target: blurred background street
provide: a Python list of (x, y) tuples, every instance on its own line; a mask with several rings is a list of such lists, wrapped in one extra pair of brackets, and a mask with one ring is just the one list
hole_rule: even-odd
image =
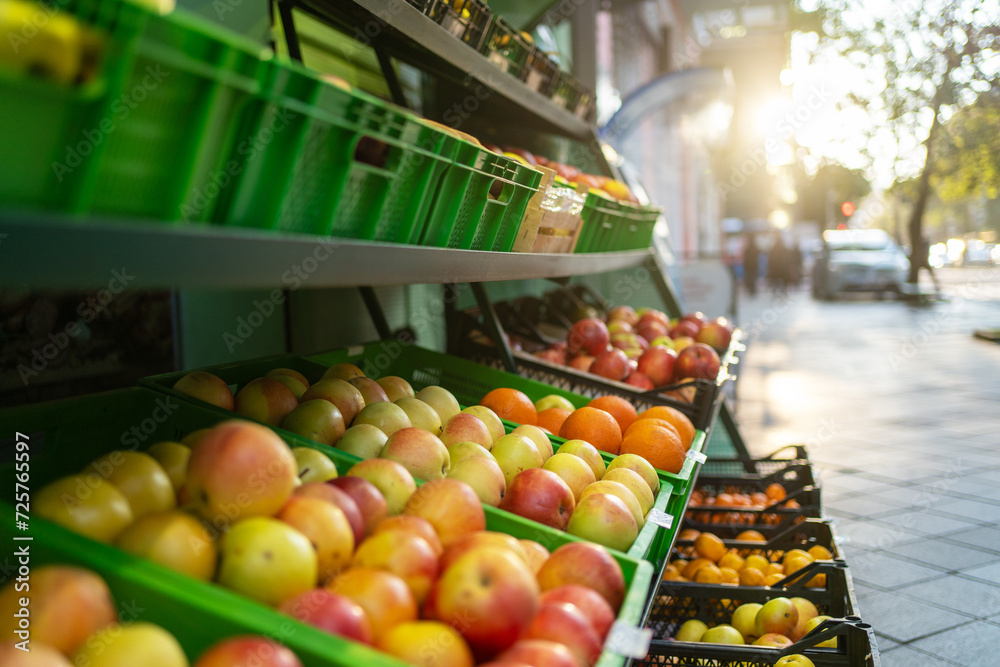
[(832, 303), (812, 299), (807, 285), (792, 289), (786, 296), (762, 290), (754, 298), (741, 293), (739, 321), (751, 338), (739, 375), (737, 416), (743, 437), (755, 456), (789, 444), (806, 443), (822, 479), (824, 508), (836, 522), (856, 585), (863, 618), (877, 629), (884, 666), (993, 665), (1000, 631), (1000, 345), (972, 337), (975, 329), (1000, 328), (1000, 268), (938, 268), (942, 299), (921, 307), (865, 295), (843, 295)]

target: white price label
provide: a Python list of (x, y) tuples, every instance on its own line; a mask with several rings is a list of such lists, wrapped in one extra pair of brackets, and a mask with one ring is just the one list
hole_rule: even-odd
[(647, 514), (646, 521), (668, 530), (672, 527), (674, 521), (674, 517), (656, 508), (651, 508)]
[(442, 25), (445, 29), (456, 37), (461, 38), (465, 31), (465, 25), (457, 19), (449, 15), (444, 18)]
[(611, 627), (604, 644), (604, 650), (614, 654), (637, 659), (646, 658), (652, 638), (652, 630), (645, 628), (638, 628), (616, 620)]
[(347, 353), (349, 357), (361, 356), (364, 352), (364, 346), (360, 345), (355, 345), (347, 348)]
[(490, 53), (489, 59), (490, 61), (505, 72), (508, 72), (509, 62), (503, 55), (495, 51)]
[(686, 457), (695, 460), (698, 464), (703, 464), (707, 461), (707, 457), (704, 453), (692, 450), (688, 450)]

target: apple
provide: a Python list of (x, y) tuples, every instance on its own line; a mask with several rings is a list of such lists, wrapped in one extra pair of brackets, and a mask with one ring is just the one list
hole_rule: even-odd
[(588, 372), (590, 367), (593, 363), (596, 357), (584, 354), (575, 356), (568, 360), (567, 365), (577, 370)]
[(203, 429), (198, 429), (187, 434), (180, 442), (187, 447), (192, 448), (206, 435), (211, 432), (211, 428), (201, 428)]
[(388, 505), (385, 498), (376, 486), (367, 480), (354, 476), (346, 476), (324, 482), (347, 493), (356, 504), (364, 520), (365, 530), (366, 535), (370, 534), (376, 525), (388, 515)]
[(245, 421), (232, 420), (219, 424), (203, 437), (193, 449), (189, 465), (186, 491), (196, 510), (202, 517), (220, 528), (242, 518), (257, 516), (272, 516), (279, 511), (291, 495), (298, 479), (298, 467), (295, 459), (288, 447), (276, 434), (265, 426)]
[(552, 348), (547, 348), (534, 353), (534, 357), (555, 365), (564, 365), (566, 362), (567, 355), (566, 351)]
[(618, 482), (629, 489), (638, 502), (643, 516), (647, 514), (652, 507), (655, 501), (655, 497), (645, 480), (639, 473), (627, 468), (616, 468), (607, 471), (602, 479), (606, 481)]
[(639, 346), (638, 341), (640, 337), (633, 333), (627, 332), (616, 332), (611, 335), (610, 342), (611, 346), (615, 348), (625, 350)]
[(460, 412), (446, 421), (440, 437), (441, 441), (448, 447), (459, 442), (470, 442), (479, 444), (488, 451), (492, 448), (494, 440), (490, 430), (480, 418), (472, 414)]
[(515, 476), (522, 471), (533, 468), (541, 468), (543, 461), (542, 457), (533, 441), (525, 436), (511, 433), (502, 437), (495, 442), (491, 452), (504, 474), (506, 484), (509, 489)]
[(636, 312), (632, 307), (625, 305), (620, 306), (616, 306), (609, 311), (607, 318), (609, 322), (618, 321), (622, 321), (630, 325), (634, 325), (638, 323), (639, 317)]
[[(805, 635), (807, 635), (826, 621), (831, 619), (831, 617), (826, 615), (817, 615), (806, 623), (805, 628)], [(837, 648), (837, 637), (833, 637), (833, 638), (816, 644), (815, 647), (820, 647)]]
[(560, 395), (554, 394), (550, 394), (534, 402), (534, 405), (537, 412), (553, 407), (560, 408), (572, 411), (576, 408), (568, 399)]
[(553, 641), (569, 648), (580, 665), (589, 666), (595, 664), (601, 653), (603, 643), (585, 616), (572, 604), (560, 602), (549, 602), (541, 604), (531, 623), (521, 636), (521, 639), (539, 639)]
[(558, 453), (567, 453), (575, 455), (585, 461), (591, 468), (595, 476), (595, 480), (601, 479), (605, 473), (606, 467), (604, 460), (599, 451), (591, 444), (583, 440), (577, 439), (572, 440), (568, 440), (558, 447)]
[(387, 436), (391, 436), (399, 430), (413, 426), (409, 416), (401, 406), (387, 402), (377, 402), (365, 406), (355, 417), (352, 428), (362, 425), (370, 425), (376, 427)]
[(365, 407), (364, 398), (358, 389), (345, 380), (336, 378), (326, 378), (312, 385), (301, 398), (302, 402), (318, 399), (326, 400), (334, 404), (340, 412), (346, 425), (350, 425), (358, 413)]
[(565, 645), (552, 641), (540, 639), (524, 639), (518, 641), (499, 656), (498, 662), (503, 665), (512, 664), (524, 664), (533, 667), (582, 667), (571, 650)]
[(624, 575), (620, 565), (605, 548), (599, 545), (585, 542), (571, 542), (556, 548), (539, 571), (537, 578), (542, 591), (546, 591), (566, 585), (576, 584), (593, 589), (607, 601), (616, 614), (624, 599), (625, 586)]
[(808, 622), (819, 615), (817, 607), (810, 600), (800, 597), (792, 597), (791, 600), (798, 612), (798, 620), (795, 627), (791, 630), (788, 636), (792, 641), (796, 641), (806, 634), (805, 627)]
[(142, 665), (150, 667), (188, 667), (189, 663), (183, 649), (173, 635), (159, 626), (143, 621), (138, 621), (123, 625), (113, 625), (96, 631), (72, 657), (73, 664), (91, 667), (118, 667), (126, 665)]
[(387, 531), (396, 530), (408, 532), (424, 539), (430, 545), (436, 556), (440, 558), (444, 550), (436, 531), (433, 526), (425, 519), (412, 515), (400, 514), (395, 516), (388, 517), (377, 525), (372, 534), (375, 535)]
[(607, 326), (611, 338), (612, 344), (614, 344), (615, 336), (621, 334), (627, 334), (630, 336), (634, 335), (633, 332), (633, 328), (631, 324), (623, 320), (609, 320)]
[(495, 458), (490, 451), (484, 446), (475, 442), (456, 442), (448, 446), (449, 455), (452, 465), (452, 470), (463, 458), (476, 457), (485, 457), (491, 459), (495, 462)]
[(476, 532), (463, 536), (451, 544), (441, 557), (439, 562), (442, 572), (468, 552), (486, 547), (506, 550), (514, 554), (526, 564), (528, 564), (527, 555), (520, 541), (509, 534), (493, 531), (486, 530)]
[(328, 446), (334, 446), (344, 434), (346, 428), (342, 414), (336, 406), (328, 401), (319, 399), (313, 399), (301, 403), (285, 416), (280, 425), (284, 429), (304, 437)]
[(718, 352), (722, 353), (727, 350), (731, 342), (733, 331), (726, 318), (721, 317), (704, 325), (695, 337), (696, 342), (707, 344)]
[(720, 624), (706, 630), (700, 641), (703, 643), (726, 644), (733, 645), (741, 645), (745, 644), (744, 639), (740, 633), (730, 625), (726, 624)]
[(296, 488), (293, 495), (306, 497), (319, 498), (328, 502), (339, 508), (347, 520), (351, 530), (355, 545), (360, 544), (365, 535), (365, 524), (364, 517), (357, 504), (349, 494), (340, 489), (325, 483), (311, 482)]
[(187, 468), (191, 452), (191, 448), (178, 442), (164, 441), (152, 445), (147, 451), (163, 468), (171, 482), (175, 493), (185, 484), (187, 476)]
[(285, 601), (280, 607), (281, 612), (333, 635), (344, 637), (366, 644), (372, 644), (372, 632), (369, 620), (361, 606), (348, 597), (320, 588), (316, 588), (300, 594)]
[(731, 625), (737, 629), (748, 643), (753, 641), (759, 636), (756, 630), (756, 618), (757, 614), (763, 605), (759, 603), (751, 603), (740, 604), (733, 613), (731, 619)]
[(302, 667), (302, 663), (290, 649), (270, 639), (259, 636), (238, 636), (223, 640), (213, 645), (200, 655), (192, 667), (236, 667), (242, 665), (254, 664), (260, 667)]
[(479, 405), (475, 405), (462, 409), (463, 413), (471, 414), (477, 417), (486, 425), (489, 430), (494, 443), (505, 434), (505, 428), (501, 419), (490, 408)]
[(512, 430), (512, 434), (525, 436), (532, 441), (542, 458), (543, 462), (553, 455), (553, 447), (551, 442), (545, 432), (538, 427), (533, 425), (521, 425)]
[(673, 348), (678, 354), (684, 349), (694, 344), (695, 342), (693, 338), (686, 336), (680, 336), (674, 340), (674, 344)]
[(445, 569), (436, 585), (434, 609), (438, 619), (454, 627), (462, 633), (478, 661), (490, 659), (513, 644), (529, 625), (538, 608), (539, 586), (527, 565), (511, 551), (492, 547), (484, 547), (466, 552)]
[(100, 542), (111, 543), (134, 519), (129, 501), (116, 486), (96, 474), (65, 477), (47, 485), (32, 496), (31, 509), (36, 515), (58, 524), (72, 531)]
[(334, 365), (327, 369), (323, 375), (323, 379), (340, 379), (346, 381), (359, 377), (365, 377), (364, 372), (357, 366), (350, 363), (343, 362)]
[(221, 539), (217, 580), (220, 584), (261, 602), (275, 607), (303, 592), (315, 587), (318, 577), (317, 554), (309, 539), (299, 531), (283, 521), (269, 517), (252, 517), (237, 521)]
[(678, 355), (674, 350), (663, 347), (654, 346), (645, 351), (639, 359), (637, 371), (647, 376), (652, 382), (654, 386), (663, 386), (669, 384), (674, 376), (674, 370)]
[(376, 645), (378, 649), (401, 660), (404, 664), (417, 665), (432, 665), (436, 667), (472, 667), (475, 663), (471, 649), (458, 631), (446, 624), (432, 620), (421, 620), (402, 623), (392, 628), (379, 639)]
[(285, 416), (293, 410), (298, 404), (298, 400), (292, 390), (281, 382), (272, 378), (263, 377), (255, 379), (243, 387), (236, 395), (234, 401), (234, 410), (245, 417), (266, 423), (272, 426), (280, 425)]
[(160, 464), (150, 455), (134, 451), (113, 451), (96, 459), (80, 473), (89, 480), (102, 478), (116, 487), (126, 498), (132, 511), (133, 520), (154, 512), (160, 512), (172, 509), (176, 506), (176, 493), (170, 478)]
[(334, 445), (338, 449), (364, 459), (374, 458), (379, 455), (389, 437), (377, 427), (370, 424), (358, 424), (347, 429), (344, 434)]
[(352, 385), (357, 388), (362, 395), (365, 405), (369, 406), (376, 403), (390, 402), (387, 393), (376, 381), (366, 377), (356, 377), (347, 381)]
[(714, 381), (718, 375), (720, 367), (720, 360), (718, 354), (710, 347), (702, 343), (695, 343), (679, 351), (675, 366), (675, 378), (700, 378)]
[(216, 376), (202, 371), (193, 371), (180, 378), (173, 386), (174, 390), (230, 411), (234, 410), (234, 397), (227, 383)]
[(676, 641), (691, 642), (699, 642), (708, 628), (706, 624), (702, 621), (697, 619), (688, 619), (679, 628), (674, 638)]
[(665, 347), (669, 349), (674, 349), (675, 340), (669, 336), (662, 336), (649, 341), (649, 346), (652, 347), (656, 346)]
[(628, 358), (621, 350), (615, 349), (607, 350), (598, 354), (588, 372), (614, 380), (619, 381), (623, 380), (626, 376), (628, 371)]
[(35, 648), (35, 643), (48, 645), (66, 655), (71, 655), (94, 633), (117, 622), (117, 611), (108, 586), (100, 576), (83, 568), (65, 565), (38, 565), (30, 572), (30, 591), (23, 591), (24, 583), (11, 576), (0, 592), (0, 628), (6, 641), (18, 641), (16, 633), (25, 629), (19, 626), (19, 619), (16, 615), (22, 608), (20, 598), (29, 597), (31, 647)]
[(654, 389), (655, 387), (654, 383), (645, 375), (638, 371), (634, 371), (627, 376), (625, 380), (626, 384), (633, 386), (642, 391), (648, 391)]
[(627, 453), (615, 457), (607, 466), (607, 472), (619, 468), (625, 468), (633, 471), (639, 474), (647, 484), (654, 496), (658, 493), (660, 486), (660, 482), (659, 477), (654, 467), (644, 458), (636, 454)]
[(287, 375), (273, 375), (269, 373), (264, 377), (275, 380), (286, 386), (290, 390), (297, 400), (301, 398), (308, 389), (309, 384), (304, 384), (294, 377)]
[(567, 339), (567, 350), (571, 355), (583, 351), (595, 356), (604, 351), (610, 342), (610, 334), (604, 322), (596, 318), (586, 318), (578, 321), (572, 326)]
[(636, 524), (640, 530), (644, 523), (644, 514), (640, 504), (634, 493), (628, 487), (621, 483), (603, 478), (587, 486), (581, 494), (581, 501), (590, 495), (595, 494), (610, 494), (616, 496), (622, 500), (632, 514)]
[(504, 146), (503, 148), (505, 153), (511, 153), (519, 157), (530, 166), (537, 166), (538, 162), (533, 154), (524, 149), (512, 146)]
[(777, 597), (765, 603), (758, 612), (755, 619), (755, 635), (761, 636), (771, 633), (786, 635), (796, 627), (798, 619), (798, 609), (790, 599), (785, 597)]
[(355, 545), (353, 528), (345, 515), (338, 506), (321, 498), (298, 495), (293, 495), (276, 518), (296, 529), (309, 540), (316, 553), (319, 583), (325, 582), (350, 564)]
[(400, 577), (385, 570), (358, 567), (343, 571), (324, 587), (331, 592), (350, 598), (364, 610), (370, 622), (372, 635), (376, 640), (387, 631), (399, 623), (416, 620), (418, 616), (418, 606), (409, 587)]
[(789, 646), (793, 643), (791, 639), (781, 634), (773, 633), (769, 633), (760, 637), (753, 642), (753, 645), (781, 648)]
[(423, 480), (439, 479), (447, 475), (451, 464), (447, 447), (437, 436), (421, 428), (409, 427), (395, 432), (388, 439), (379, 456), (399, 463), (410, 472), (413, 477)]
[(390, 401), (394, 402), (403, 397), (415, 398), (415, 393), (409, 382), (402, 378), (397, 376), (386, 376), (377, 380), (378, 385), (384, 390)]
[(599, 593), (592, 589), (581, 585), (569, 584), (545, 591), (540, 598), (540, 603), (544, 605), (558, 602), (572, 605), (581, 613), (591, 626), (600, 641), (603, 642), (615, 620), (615, 614), (609, 604)]
[(452, 393), (440, 386), (428, 386), (416, 394), (415, 398), (424, 402), (431, 406), (437, 413), (442, 424), (446, 423), (453, 417), (461, 412), (461, 407), (458, 401)]
[(218, 551), (210, 533), (202, 523), (189, 514), (175, 510), (146, 515), (132, 523), (117, 538), (115, 544), (124, 551), (150, 560), (171, 569), (201, 580), (211, 580), (215, 572)]
[[(481, 455), (469, 455), (453, 463), (447, 477), (465, 482), (473, 489), (480, 500), (483, 504), (498, 507), (501, 503), (507, 488), (505, 476), (495, 458), (487, 452), (485, 456)], [(466, 443), (476, 447), (483, 448), (473, 443)], [(454, 447), (464, 443), (457, 443)]]
[(802, 654), (791, 654), (779, 658), (777, 662), (774, 663), (775, 667), (815, 667), (815, 663), (808, 657)]
[(439, 566), (437, 554), (428, 542), (413, 532), (401, 530), (390, 530), (374, 534), (365, 539), (358, 547), (351, 562), (352, 567), (382, 569), (393, 573), (402, 578), (410, 589), (418, 605), (422, 604), (439, 573)]
[(7, 667), (73, 667), (66, 656), (51, 646), (41, 643), (36, 639), (32, 639), (30, 649), (26, 651), (18, 648), (13, 640), (0, 644), (0, 663)]
[(607, 493), (592, 493), (581, 498), (566, 528), (569, 534), (620, 551), (627, 551), (636, 539), (639, 529), (633, 513), (621, 498)]
[(542, 468), (531, 468), (517, 474), (508, 487), (499, 507), (504, 510), (563, 531), (569, 522), (575, 506), (574, 492), (558, 474)]
[(680, 318), (680, 321), (689, 321), (697, 325), (699, 328), (708, 323), (708, 319), (703, 312), (699, 311), (687, 313)]
[(584, 488), (596, 480), (593, 469), (581, 458), (572, 454), (561, 451), (554, 455), (543, 464), (543, 469), (556, 474), (564, 481), (571, 490), (575, 501), (579, 501)]
[(416, 489), (414, 478), (404, 466), (392, 460), (379, 458), (366, 460), (356, 464), (347, 472), (348, 476), (359, 477), (367, 480), (377, 487), (385, 499), (387, 506), (387, 515), (392, 516), (400, 514), (409, 498)]
[(486, 522), (483, 507), (474, 490), (466, 483), (453, 479), (439, 479), (422, 484), (411, 497), (404, 509), (404, 514), (419, 516), (430, 522), (437, 532), (442, 544), (446, 548), (464, 534), (485, 529)]
[(310, 383), (306, 376), (300, 372), (289, 368), (276, 368), (265, 373), (265, 377), (270, 377), (274, 378), (279, 377), (290, 377), (295, 380), (300, 384), (308, 387)]
[(658, 322), (650, 321), (640, 323), (637, 327), (635, 331), (637, 335), (646, 340), (648, 343), (658, 338), (669, 335), (669, 329), (664, 325)]
[(314, 482), (323, 482), (337, 477), (338, 473), (335, 465), (330, 458), (318, 450), (310, 447), (294, 447), (292, 452), (297, 464), (297, 472), (299, 480), (303, 483)]
[(532, 540), (522, 538), (518, 540), (525, 554), (525, 560), (532, 572), (536, 574), (543, 564), (548, 558), (550, 554), (549, 550), (539, 542)]
[(670, 330), (669, 335), (671, 338), (675, 339), (682, 337), (688, 337), (694, 339), (698, 334), (701, 327), (695, 322), (688, 320), (681, 320)]
[(440, 435), (442, 431), (442, 421), (435, 409), (423, 401), (414, 397), (402, 397), (393, 403), (402, 408), (407, 415), (413, 427), (420, 428), (425, 430), (436, 436)]

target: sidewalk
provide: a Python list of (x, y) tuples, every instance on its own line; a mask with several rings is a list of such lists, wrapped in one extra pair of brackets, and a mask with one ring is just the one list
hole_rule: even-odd
[(756, 456), (791, 443), (807, 443), (823, 485), (823, 501), (828, 517), (835, 519), (857, 590), (862, 618), (877, 630), (883, 666), (1000, 665), (1000, 345), (972, 338), (973, 329), (1000, 326), (1000, 270), (950, 274), (943, 291), (948, 300), (920, 308), (893, 301), (879, 302), (862, 295), (831, 303), (814, 302), (804, 287), (785, 298), (766, 294), (741, 301), (740, 324), (749, 333), (750, 344), (739, 373), (737, 416), (743, 438)]

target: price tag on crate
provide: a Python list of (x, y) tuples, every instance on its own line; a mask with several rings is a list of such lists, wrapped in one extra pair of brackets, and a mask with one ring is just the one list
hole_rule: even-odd
[(538, 91), (540, 90), (543, 79), (542, 73), (533, 70), (529, 71), (525, 82), (528, 87), (533, 90)]
[(616, 620), (611, 627), (604, 644), (604, 650), (614, 654), (637, 659), (646, 658), (652, 638), (652, 630), (648, 628), (638, 628), (621, 621)]
[(656, 508), (651, 508), (647, 514), (646, 519), (647, 522), (652, 522), (653, 524), (668, 530), (672, 527), (674, 521), (674, 517)]
[(442, 27), (459, 39), (463, 37), (465, 30), (465, 25), (458, 19), (450, 15), (446, 15), (442, 22)]
[(707, 461), (707, 457), (704, 453), (692, 450), (689, 450), (686, 455), (686, 457), (695, 460), (698, 464), (703, 464)]
[(489, 56), (488, 60), (506, 73), (508, 71), (509, 63), (508, 59), (504, 57), (500, 52), (492, 51)]
[(564, 96), (560, 95), (556, 95), (552, 97), (553, 104), (562, 108), (567, 108), (567, 100)]

